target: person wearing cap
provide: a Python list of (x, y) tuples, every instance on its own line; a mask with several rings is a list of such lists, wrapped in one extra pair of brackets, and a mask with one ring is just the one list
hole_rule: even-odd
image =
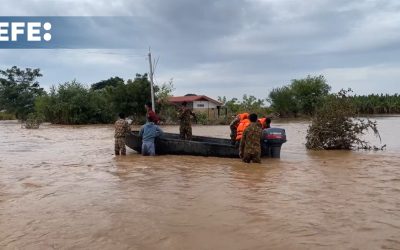
[(152, 104), (151, 102), (147, 102), (145, 105), (146, 113), (146, 119), (148, 120), (150, 117), (155, 124), (159, 124), (159, 120), (160, 120), (156, 113), (152, 110)]

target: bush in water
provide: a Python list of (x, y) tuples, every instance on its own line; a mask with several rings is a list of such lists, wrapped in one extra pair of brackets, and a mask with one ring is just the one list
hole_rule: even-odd
[(306, 147), (309, 149), (344, 149), (348, 150), (356, 148), (369, 149), (379, 149), (371, 146), (364, 140), (360, 138), (369, 128), (373, 131), (375, 135), (379, 137), (376, 121), (372, 121), (368, 119), (361, 119), (357, 117), (357, 112), (356, 108), (348, 94), (352, 90), (342, 90), (338, 93), (327, 96), (321, 107), (317, 109), (315, 114), (308, 129), (306, 139)]
[(35, 113), (31, 113), (27, 115), (27, 118), (25, 122), (24, 123), (24, 127), (27, 129), (38, 129), (43, 121), (43, 117), (39, 114)]

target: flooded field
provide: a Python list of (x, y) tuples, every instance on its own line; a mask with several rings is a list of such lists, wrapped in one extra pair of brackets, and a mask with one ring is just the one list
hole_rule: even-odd
[[(377, 117), (383, 142), (387, 145), (387, 150), (378, 152), (308, 151), (304, 147), (307, 122), (289, 121), (272, 124), (276, 127), (286, 128), (289, 140), (282, 148), (281, 159), (263, 159), (263, 164), (245, 164), (236, 159), (228, 159), (182, 156), (163, 156), (145, 158), (128, 149), (127, 157), (113, 157), (113, 126), (64, 126), (44, 125), (38, 130), (21, 129), (19, 123), (7, 121), (0, 122), (0, 249), (400, 249), (400, 117)], [(193, 128), (194, 134), (228, 138), (229, 132), (226, 126), (198, 127)], [(172, 126), (163, 129), (170, 132), (177, 132), (179, 128)]]

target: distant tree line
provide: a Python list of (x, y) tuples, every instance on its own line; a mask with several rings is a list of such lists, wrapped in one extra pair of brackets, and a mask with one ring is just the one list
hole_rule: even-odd
[(266, 100), (264, 99), (259, 99), (251, 95), (249, 96), (245, 94), (244, 94), (242, 98), (242, 100), (236, 99), (238, 98), (233, 98), (229, 100), (224, 96), (223, 97), (219, 96), (218, 101), (222, 103), (227, 109), (230, 115), (233, 115), (245, 112), (250, 112), (255, 113), (260, 116), (264, 116), (271, 113), (272, 111), (271, 107), (266, 106)]
[[(9, 69), (0, 71), (0, 117), (9, 118), (15, 117), (20, 120), (25, 120), (29, 117), (40, 117), (44, 120), (56, 124), (81, 124), (110, 123), (114, 121), (118, 113), (122, 112), (138, 121), (144, 122), (145, 113), (144, 104), (150, 100), (150, 83), (146, 74), (136, 74), (135, 78), (125, 81), (119, 77), (115, 77), (87, 86), (75, 80), (61, 84), (57, 86), (52, 86), (48, 92), (39, 86), (37, 79), (42, 76), (39, 69), (32, 69), (28, 68), (24, 70), (16, 67)], [(155, 92), (160, 102), (157, 108), (161, 108), (163, 98), (166, 98), (172, 90), (170, 83), (159, 86), (155, 86)]]
[[(282, 117), (296, 117), (301, 115), (306, 116), (312, 116), (315, 112), (316, 108), (321, 105), (329, 94), (331, 87), (326, 82), (325, 78), (322, 76), (316, 76), (314, 77), (308, 76), (305, 78), (292, 80), (291, 84), (276, 88), (273, 89), (269, 94), (268, 98), (264, 99), (258, 99), (253, 96), (244, 95), (241, 101), (236, 98), (233, 98), (229, 100), (225, 97), (219, 97), (218, 100), (224, 104), (232, 114), (235, 114), (243, 112), (253, 112), (263, 116), (274, 113)], [(272, 104), (269, 106), (266, 104), (268, 103)]]
[[(21, 69), (15, 66), (9, 69), (0, 70), (0, 119), (16, 118), (20, 120), (25, 120), (29, 117), (39, 117), (46, 121), (57, 124), (79, 124), (110, 123), (114, 121), (118, 113), (122, 112), (140, 122), (144, 122), (145, 113), (144, 104), (150, 100), (150, 85), (147, 74), (137, 74), (134, 79), (125, 80), (119, 77), (114, 77), (94, 83), (89, 86), (75, 80), (51, 87), (49, 92), (40, 87), (38, 80), (42, 75), (39, 69)], [(223, 103), (229, 112), (228, 116), (243, 112), (253, 112), (262, 116), (275, 113), (283, 117), (313, 116), (318, 108), (331, 96), (330, 92), (331, 88), (323, 76), (307, 76), (306, 78), (292, 80), (290, 84), (273, 89), (265, 99), (259, 99), (253, 96), (243, 95), (242, 100), (235, 98), (229, 100), (225, 97), (218, 97), (219, 101)], [(352, 96), (348, 98), (359, 114), (400, 114), (400, 95), (382, 95)], [(167, 101), (173, 90), (172, 80), (160, 86), (155, 86), (157, 110), (167, 122), (176, 121), (176, 107)]]
[(387, 95), (389, 94), (383, 95), (372, 94), (365, 96), (360, 96), (356, 95), (351, 97), (352, 102), (355, 106), (358, 113), (363, 114), (400, 114), (400, 95), (396, 93), (397, 94), (391, 95)]
[[(269, 98), (267, 99), (271, 104), (271, 109), (279, 114), (283, 117), (312, 116), (314, 115), (318, 107), (327, 102), (327, 100), (337, 93), (330, 94), (331, 87), (326, 83), (326, 79), (322, 76), (310, 76), (299, 80), (292, 80), (291, 84), (281, 87), (273, 89), (269, 94)], [(360, 115), (369, 114), (400, 114), (400, 97), (397, 93), (393, 95), (379, 95), (375, 94), (365, 95), (350, 95), (347, 97), (350, 103), (354, 106), (354, 110)]]

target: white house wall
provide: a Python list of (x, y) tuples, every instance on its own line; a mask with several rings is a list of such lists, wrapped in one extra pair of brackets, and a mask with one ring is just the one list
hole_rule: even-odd
[(193, 104), (193, 109), (198, 109), (217, 108), (217, 105), (214, 103), (207, 101), (194, 101)]

